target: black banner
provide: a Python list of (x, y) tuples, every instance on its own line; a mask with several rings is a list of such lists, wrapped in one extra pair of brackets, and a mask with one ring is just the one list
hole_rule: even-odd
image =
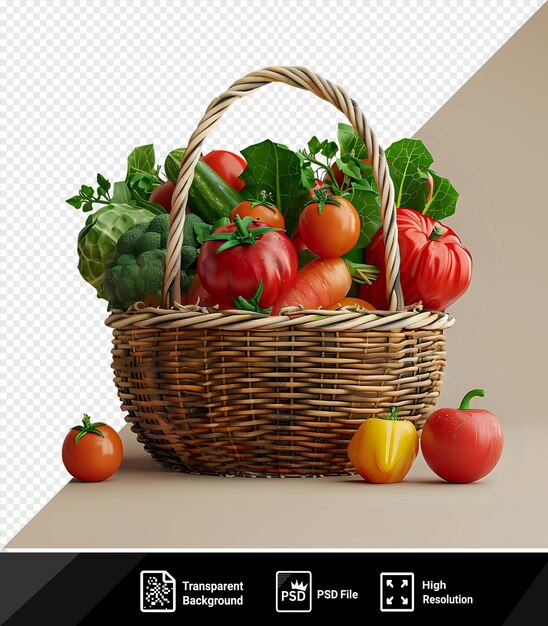
[(14, 554), (0, 553), (0, 622), (11, 626), (31, 624), (43, 619), (56, 624), (96, 624), (115, 615), (124, 616), (128, 623), (151, 624), (161, 618), (163, 623), (182, 623), (187, 619), (255, 617), (282, 622), (291, 614), (298, 614), (300, 621), (355, 616), (375, 624), (412, 623), (417, 617), (429, 623), (441, 623), (450, 617), (453, 621), (487, 617), (490, 625), (546, 626), (548, 622), (548, 553), (230, 553), (154, 553)]

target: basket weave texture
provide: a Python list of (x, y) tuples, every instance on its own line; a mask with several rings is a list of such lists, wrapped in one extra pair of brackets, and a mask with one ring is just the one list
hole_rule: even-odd
[[(348, 442), (364, 419), (387, 412), (391, 406), (400, 406), (399, 417), (412, 420), (419, 430), (439, 395), (446, 356), (444, 330), (455, 322), (448, 313), (404, 307), (399, 280), (399, 257), (393, 187), (382, 150), (360, 109), (342, 89), (304, 68), (274, 67), (254, 72), (236, 82), (209, 106), (187, 146), (172, 204), (162, 309), (137, 307), (127, 312), (116, 311), (105, 321), (113, 330), (113, 368), (119, 397), (140, 443), (160, 464), (175, 470), (210, 474), (256, 476), (313, 476), (353, 473), (346, 452)], [(387, 294), (391, 311), (288, 311), (275, 317), (242, 311), (224, 311), (179, 306), (179, 254), (188, 192), (204, 138), (231, 103), (255, 88), (271, 82), (281, 82), (313, 92), (342, 111), (366, 143), (381, 199), (386, 256)]]

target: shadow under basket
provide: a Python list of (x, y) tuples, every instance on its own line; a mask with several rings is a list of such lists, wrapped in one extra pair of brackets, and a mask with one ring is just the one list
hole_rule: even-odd
[[(303, 67), (275, 67), (256, 70), (233, 83), (228, 90), (212, 101), (187, 143), (172, 199), (161, 308), (137, 306), (128, 312), (116, 311), (105, 321), (114, 331), (113, 366), (120, 399), (139, 441), (160, 464), (175, 470), (218, 475), (266, 476), (315, 476), (354, 473), (347, 456), (347, 445), (363, 420), (388, 412), (391, 406), (400, 407), (399, 418), (412, 420), (419, 430), (439, 395), (446, 354), (443, 331), (455, 322), (448, 313), (405, 307), (400, 281), (400, 263), (394, 189), (386, 159), (374, 133), (355, 101), (341, 88)], [(379, 194), (384, 246), (384, 274), (388, 311), (344, 310), (284, 310), (274, 317), (247, 311), (224, 311), (180, 306), (180, 259), (188, 194), (205, 138), (230, 106), (255, 89), (275, 81), (313, 93), (343, 113), (364, 143)]]
[[(306, 329), (301, 316), (301, 324), (274, 330), (187, 329), (129, 326), (114, 330), (113, 365), (119, 396), (138, 439), (161, 465), (179, 471), (226, 475), (267, 476), (297, 476), (334, 475), (353, 472), (346, 453), (348, 442), (364, 419), (388, 412), (391, 406), (400, 406), (399, 418), (413, 420), (418, 430), (432, 410), (440, 390), (445, 361), (445, 339), (442, 330), (399, 330), (395, 331)], [(223, 312), (227, 326), (237, 324), (243, 312)], [(361, 315), (342, 311), (345, 319)], [(326, 321), (338, 322), (340, 316), (331, 315)], [(362, 315), (365, 323), (375, 315)], [(203, 319), (201, 326), (212, 320)]]

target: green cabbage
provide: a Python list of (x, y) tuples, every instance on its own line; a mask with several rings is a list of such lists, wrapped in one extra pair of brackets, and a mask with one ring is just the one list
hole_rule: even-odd
[(119, 238), (135, 224), (148, 224), (154, 216), (149, 210), (125, 204), (111, 203), (102, 207), (87, 218), (85, 227), (80, 231), (78, 238), (78, 253), (79, 257), (78, 268), (82, 277), (96, 289), (98, 298), (107, 299), (102, 287), (107, 259), (114, 251)]

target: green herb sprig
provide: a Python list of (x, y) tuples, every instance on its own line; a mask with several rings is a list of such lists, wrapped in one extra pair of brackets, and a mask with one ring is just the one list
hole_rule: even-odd
[(105, 205), (109, 204), (112, 200), (109, 191), (111, 187), (111, 182), (98, 172), (96, 179), (97, 187), (95, 191), (93, 187), (86, 185), (81, 186), (78, 194), (66, 200), (67, 203), (77, 209), (82, 209), (85, 213), (94, 210), (96, 204)]

